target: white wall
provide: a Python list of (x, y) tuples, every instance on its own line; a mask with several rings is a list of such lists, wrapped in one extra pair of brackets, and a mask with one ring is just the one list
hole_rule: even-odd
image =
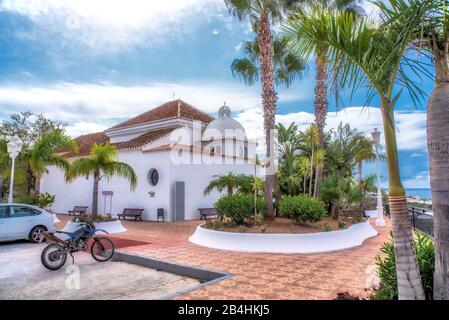
[[(200, 218), (198, 208), (212, 207), (221, 195), (215, 191), (204, 197), (204, 190), (215, 175), (224, 174), (231, 172), (238, 174), (253, 174), (254, 166), (249, 164), (173, 164), (170, 160), (170, 151), (141, 153), (143, 152), (137, 151), (119, 151), (119, 159), (133, 167), (138, 177), (138, 185), (134, 191), (130, 191), (129, 183), (125, 179), (115, 176), (110, 179), (103, 178), (99, 185), (99, 212), (104, 214), (104, 198), (102, 191), (113, 191), (112, 210), (113, 214), (121, 213), (124, 208), (140, 208), (145, 209), (143, 219), (148, 220), (157, 220), (157, 208), (164, 208), (167, 222), (172, 220), (173, 214), (172, 210), (173, 192), (174, 181), (185, 181), (185, 220)], [(49, 173), (44, 176), (41, 191), (56, 194), (56, 201), (52, 208), (56, 212), (65, 213), (76, 205), (89, 206), (88, 213), (92, 208), (92, 195), (93, 181), (92, 177), (87, 178), (81, 177), (66, 185), (62, 172), (54, 167), (49, 167)], [(147, 180), (147, 173), (152, 167), (159, 171), (159, 183), (155, 186), (151, 186)], [(204, 159), (210, 162), (211, 156), (203, 155)], [(149, 191), (155, 191), (155, 196), (150, 198)], [(109, 199), (106, 206), (106, 212), (109, 212)]]
[[(197, 208), (211, 208), (214, 204), (222, 195), (226, 194), (226, 190), (221, 194), (216, 191), (215, 190), (208, 195), (204, 197), (204, 190), (213, 178), (214, 175), (226, 174), (230, 172), (237, 174), (243, 174), (252, 175), (254, 170), (254, 166), (249, 164), (201, 164), (184, 164), (172, 165), (171, 170), (171, 175), (172, 193), (173, 191), (173, 186), (175, 181), (185, 181), (185, 220), (198, 219), (200, 216)], [(203, 155), (204, 158), (211, 159), (208, 155)]]
[[(115, 176), (110, 179), (103, 178), (100, 182), (99, 189), (99, 212), (104, 214), (104, 196), (101, 194), (103, 190), (113, 191), (114, 195), (112, 199), (112, 211), (114, 214), (122, 212), (124, 208), (140, 208), (145, 209), (143, 219), (148, 220), (156, 220), (158, 208), (164, 208), (167, 218), (169, 215), (170, 209), (170, 168), (168, 158), (169, 152), (153, 153), (142, 153), (139, 151), (119, 151), (120, 161), (126, 162), (133, 167), (138, 179), (138, 184), (135, 190), (131, 192), (129, 184), (125, 179)], [(77, 179), (71, 183), (66, 184), (60, 170), (51, 166), (48, 173), (44, 178), (42, 192), (48, 192), (56, 195), (56, 201), (52, 208), (54, 211), (64, 213), (71, 209), (76, 205), (89, 206), (88, 211), (91, 212), (92, 202), (92, 196), (93, 180), (91, 176), (87, 181), (85, 176)], [(147, 172), (152, 168), (158, 169), (159, 175), (159, 183), (155, 186), (150, 185), (147, 181)], [(150, 197), (148, 191), (155, 191), (154, 197)], [(109, 201), (108, 199), (106, 211), (109, 211)]]

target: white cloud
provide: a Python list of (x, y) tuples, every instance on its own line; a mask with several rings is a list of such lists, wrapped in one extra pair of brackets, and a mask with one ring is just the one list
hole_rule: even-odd
[(403, 184), (405, 188), (429, 188), (430, 184), (430, 175), (429, 171), (422, 171), (417, 174), (414, 178), (410, 179), (404, 179)]
[[(411, 111), (397, 111), (395, 114), (395, 120), (397, 131), (397, 142), (399, 150), (413, 150), (422, 151), (426, 149), (426, 116), (425, 112)], [(337, 112), (331, 112), (327, 114), (326, 129), (336, 128), (340, 122), (349, 123), (352, 128), (356, 128), (369, 136), (373, 129), (378, 128), (381, 132), (383, 138), (383, 129), (380, 111), (378, 108), (370, 107), (349, 107)], [(257, 139), (262, 146), (263, 144), (263, 115), (261, 109), (251, 109), (242, 112), (236, 117), (245, 127), (250, 138)], [(276, 116), (276, 121), (286, 125), (294, 122), (298, 125), (299, 130), (303, 130), (314, 121), (314, 114), (305, 112), (292, 113)]]
[(66, 132), (69, 136), (74, 137), (76, 137), (86, 133), (98, 132), (106, 130), (109, 126), (104, 124), (93, 122), (78, 122), (71, 125), (70, 125), (66, 128)]
[(219, 30), (215, 29), (213, 29), (212, 32), (213, 35), (218, 35), (219, 34)]
[(369, 17), (376, 20), (379, 19), (379, 15), (380, 11), (378, 7), (371, 1), (369, 0), (363, 0), (362, 5), (368, 17)]
[(243, 44), (243, 42), (240, 42), (234, 47), (236, 51), (238, 51), (242, 48)]
[[(81, 45), (96, 52), (100, 52), (125, 49), (134, 44), (156, 45), (168, 38), (177, 37), (181, 38), (202, 20), (197, 17), (207, 18), (225, 10), (223, 2), (219, 0), (159, 0), (155, 1), (141, 0), (78, 0), (74, 1), (66, 0), (5, 0), (0, 2), (0, 11), (5, 11), (27, 16), (38, 28), (27, 34), (20, 35), (38, 39), (49, 34), (53, 36), (62, 37), (61, 45), (71, 45), (75, 48)], [(230, 20), (224, 20), (226, 27), (230, 28)]]
[[(30, 110), (37, 113), (43, 112), (50, 118), (66, 121), (72, 126), (70, 130), (74, 135), (80, 132), (97, 131), (102, 129), (105, 125), (110, 126), (125, 118), (129, 118), (173, 99), (173, 95), (188, 102), (209, 113), (215, 113), (225, 100), (235, 112), (259, 107), (260, 103), (260, 94), (257, 88), (248, 88), (238, 84), (218, 83), (194, 83), (186, 84), (154, 83), (138, 86), (121, 86), (110, 84), (88, 84), (58, 83), (53, 85), (41, 86), (32, 86), (20, 85), (0, 86), (0, 120), (8, 117), (10, 113)], [(294, 95), (288, 94), (280, 96), (281, 100), (297, 99)]]

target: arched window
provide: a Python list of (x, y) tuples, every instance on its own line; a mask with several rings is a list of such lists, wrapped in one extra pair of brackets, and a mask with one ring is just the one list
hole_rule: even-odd
[(211, 147), (210, 148), (210, 155), (212, 155), (213, 156), (215, 152), (215, 150), (213, 146)]
[(244, 147), (244, 158), (248, 158), (248, 147)]

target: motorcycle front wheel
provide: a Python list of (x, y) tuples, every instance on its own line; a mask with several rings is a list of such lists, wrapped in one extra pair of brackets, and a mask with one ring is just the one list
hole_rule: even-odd
[(65, 251), (63, 246), (59, 244), (53, 243), (55, 244), (51, 244), (44, 248), (41, 255), (41, 261), (42, 263), (47, 269), (52, 270), (57, 270), (63, 267), (66, 262), (67, 258), (67, 254)]
[(105, 262), (112, 258), (115, 249), (114, 246), (113, 242), (108, 238), (102, 237), (100, 237), (95, 239), (92, 245), (91, 250), (92, 257), (97, 261), (100, 262)]

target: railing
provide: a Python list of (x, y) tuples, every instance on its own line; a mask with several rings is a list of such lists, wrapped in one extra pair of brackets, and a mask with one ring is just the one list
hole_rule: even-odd
[[(414, 229), (418, 230), (427, 234), (433, 237), (433, 216), (426, 213), (428, 210), (418, 207), (408, 206), (408, 212), (411, 220), (411, 224)], [(391, 215), (389, 205), (384, 205), (384, 213), (387, 217)]]

